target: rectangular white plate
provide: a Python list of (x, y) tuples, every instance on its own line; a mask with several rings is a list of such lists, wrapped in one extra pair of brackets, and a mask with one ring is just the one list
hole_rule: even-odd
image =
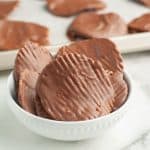
[[(15, 20), (26, 21), (34, 22), (43, 25), (47, 26), (50, 30), (50, 37), (51, 45), (59, 46), (69, 42), (69, 40), (66, 36), (66, 31), (69, 25), (75, 17), (64, 18), (62, 17), (58, 17), (54, 16), (47, 11), (46, 6), (46, 1), (44, 0), (20, 0), (20, 4), (19, 5), (9, 17), (9, 19)], [(136, 0), (105, 0), (108, 6), (106, 10), (101, 12), (106, 12), (113, 11), (118, 13), (128, 22), (132, 19), (144, 13), (149, 12), (150, 12), (150, 9), (143, 6), (137, 3), (136, 4)], [(124, 53), (133, 52), (137, 51), (150, 50), (150, 33), (139, 33), (141, 34), (127, 35), (125, 36), (112, 38), (113, 41), (117, 44), (120, 49), (121, 52)], [(9, 69), (13, 67), (14, 61), (17, 51), (18, 50), (15, 50), (11, 51), (6, 51), (8, 52), (2, 51), (0, 53), (0, 70), (4, 70)]]

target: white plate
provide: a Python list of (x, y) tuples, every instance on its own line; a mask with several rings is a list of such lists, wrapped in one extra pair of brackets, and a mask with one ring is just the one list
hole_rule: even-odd
[[(20, 0), (20, 4), (19, 5), (9, 17), (9, 19), (13, 20), (28, 21), (38, 23), (47, 26), (50, 30), (50, 36), (51, 44), (54, 45), (61, 45), (65, 43), (69, 42), (69, 40), (66, 36), (66, 30), (72, 21), (74, 17), (71, 17), (67, 18), (59, 17), (54, 16), (47, 11), (45, 5), (46, 7), (46, 1), (44, 0)], [(150, 12), (150, 9), (138, 4), (133, 0), (105, 0), (108, 6), (105, 12), (112, 11), (119, 13), (128, 22), (132, 19), (144, 13), (149, 12)], [(150, 33), (140, 33), (142, 34), (127, 35), (122, 37), (118, 37), (112, 38), (116, 43), (120, 49), (122, 53), (137, 51), (146, 50), (150, 49)], [(0, 70), (2, 70), (9, 69), (13, 67), (14, 61), (16, 54), (16, 50), (13, 51), (1, 52), (0, 53)]]

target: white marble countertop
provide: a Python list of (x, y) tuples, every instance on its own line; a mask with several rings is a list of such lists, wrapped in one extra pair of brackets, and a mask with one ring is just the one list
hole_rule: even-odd
[[(59, 150), (66, 149), (64, 150), (74, 149), (76, 149), (71, 146), (75, 145), (77, 149), (81, 149), (79, 150), (86, 148), (90, 149), (90, 147), (88, 147), (88, 141), (85, 145), (81, 143), (68, 144), (54, 141), (48, 141), (48, 139), (44, 139), (31, 133), (31, 132), (25, 129), (16, 119), (11, 113), (6, 103), (5, 103), (7, 96), (7, 92), (6, 87), (7, 77), (10, 71), (2, 71), (4, 72), (0, 72), (0, 121), (0, 150), (18, 150), (20, 149), (19, 145), (22, 145), (21, 150), (27, 149), (31, 149), (32, 147), (32, 150), (36, 149), (41, 149), (45, 146), (46, 148), (44, 149), (48, 149), (48, 147)], [(150, 68), (149, 70), (150, 62), (150, 52), (142, 52), (144, 53), (129, 54), (124, 55), (124, 58), (127, 71), (131, 74), (134, 79), (139, 85), (141, 90), (150, 97), (150, 81), (149, 83), (150, 75)], [(150, 131), (150, 126), (145, 128), (145, 126), (138, 126), (140, 131), (134, 139), (130, 140), (128, 140), (128, 144), (121, 150), (149, 150), (150, 148)], [(144, 119), (148, 121), (149, 126), (150, 124), (150, 119)], [(6, 118), (8, 122), (9, 120), (10, 125), (6, 123)], [(22, 143), (18, 145), (17, 139), (18, 141)], [(7, 133), (4, 129), (8, 128)], [(98, 147), (94, 149), (98, 150)], [(140, 116), (139, 118), (139, 123), (140, 121)], [(31, 144), (34, 143), (34, 146)], [(135, 126), (136, 128), (136, 124), (135, 122)], [(31, 139), (29, 138), (32, 137)]]
[[(140, 53), (136, 53), (124, 55), (124, 59), (126, 66), (126, 68), (130, 74), (131, 74), (134, 79), (134, 80), (138, 82), (140, 87), (142, 88), (140, 89), (146, 93), (150, 99), (150, 52), (142, 52)], [(144, 133), (128, 146), (123, 150), (150, 150), (150, 131), (149, 129), (149, 133), (148, 131)], [(148, 128), (150, 129), (150, 127)]]

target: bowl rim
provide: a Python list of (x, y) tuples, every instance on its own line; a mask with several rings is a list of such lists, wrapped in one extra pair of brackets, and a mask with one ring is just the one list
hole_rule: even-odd
[[(127, 81), (128, 87), (128, 94), (127, 99), (123, 105), (121, 106), (116, 110), (106, 115), (98, 117), (93, 119), (77, 121), (63, 121), (53, 120), (48, 118), (44, 118), (39, 116), (36, 116), (36, 115), (29, 112), (28, 112), (22, 108), (19, 104), (17, 104), (16, 100), (13, 98), (11, 90), (11, 85), (13, 81), (14, 84), (14, 80), (13, 71), (9, 74), (7, 82), (7, 88), (9, 96), (8, 100), (13, 102), (13, 103), (17, 109), (29, 117), (31, 117), (37, 120), (39, 120), (43, 122), (43, 121), (46, 122), (56, 124), (70, 125), (85, 124), (98, 121), (108, 118), (109, 118), (116, 114), (120, 112), (129, 105), (133, 89), (132, 91), (132, 79), (128, 73), (126, 72), (124, 72), (124, 76), (126, 81)], [(13, 90), (14, 92), (15, 90), (14, 86), (13, 88), (12, 86)]]

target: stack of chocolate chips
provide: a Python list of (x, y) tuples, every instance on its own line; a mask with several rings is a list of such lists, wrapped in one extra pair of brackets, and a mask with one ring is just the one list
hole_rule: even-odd
[(124, 79), (123, 72), (123, 65), (122, 58), (119, 52), (114, 44), (110, 41), (106, 39), (91, 39), (73, 43), (67, 46), (60, 48), (58, 54), (53, 58), (50, 54), (47, 49), (39, 47), (35, 44), (31, 43), (27, 43), (18, 53), (16, 60), (15, 65), (14, 75), (16, 83), (16, 88), (18, 96), (18, 101), (22, 108), (26, 109), (25, 110), (41, 117), (62, 121), (75, 121), (93, 119), (110, 113), (118, 108), (126, 101), (128, 93), (128, 89), (127, 84)]

